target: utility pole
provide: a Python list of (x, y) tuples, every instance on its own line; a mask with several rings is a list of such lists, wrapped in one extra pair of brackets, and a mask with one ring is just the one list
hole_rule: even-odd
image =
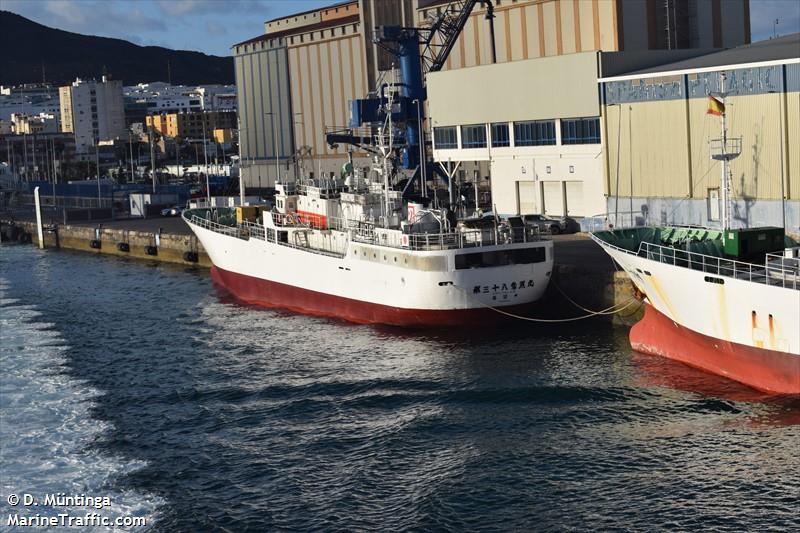
[(28, 170), (27, 143), (27, 136), (24, 129), (23, 131), (23, 167), (25, 170), (25, 181), (27, 182), (29, 181)]
[(100, 207), (101, 195), (100, 177), (99, 154), (99, 140), (96, 136), (95, 139), (96, 171), (97, 177), (98, 199), (98, 208)]
[(244, 205), (245, 194), (245, 190), (243, 174), (243, 168), (241, 152), (241, 142), (242, 138), (241, 131), (241, 122), (237, 111), (237, 125), (238, 147), (238, 163), (240, 198), (240, 205)]
[(206, 134), (205, 111), (202, 111), (202, 125), (204, 156), (204, 169), (206, 180), (207, 197), (208, 207), (210, 207), (210, 182), (208, 172), (208, 160), (207, 155)]
[(56, 165), (57, 161), (56, 160), (55, 139), (51, 139), (52, 145), (53, 169), (53, 206), (55, 210), (56, 204), (56, 194), (57, 172)]
[(155, 161), (154, 142), (153, 144), (154, 130), (151, 124), (149, 138), (151, 161), (151, 168), (152, 190), (155, 195), (156, 189), (156, 182)]
[(129, 131), (129, 155), (130, 173), (130, 177), (129, 182), (135, 181), (134, 180), (134, 166), (133, 162), (132, 141), (132, 133), (133, 132)]

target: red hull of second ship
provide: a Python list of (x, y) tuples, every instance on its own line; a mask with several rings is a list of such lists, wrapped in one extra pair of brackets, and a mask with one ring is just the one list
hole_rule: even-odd
[(647, 303), (644, 318), (632, 327), (630, 334), (631, 345), (636, 351), (666, 357), (709, 372), (726, 377), (762, 391), (774, 394), (800, 394), (800, 355), (743, 345), (706, 336), (677, 324)]
[[(285, 309), (305, 314), (335, 318), (363, 324), (380, 324), (413, 327), (463, 326), (482, 325), (509, 320), (506, 316), (487, 308), (455, 310), (434, 310), (401, 308), (371, 303), (327, 294), (231, 272), (214, 266), (211, 270), (212, 280), (238, 300), (246, 303), (264, 307)], [(532, 304), (503, 307), (503, 311), (527, 316), (535, 306)]]

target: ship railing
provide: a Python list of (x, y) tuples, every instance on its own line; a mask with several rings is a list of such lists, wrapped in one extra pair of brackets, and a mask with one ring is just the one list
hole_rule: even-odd
[(196, 214), (192, 214), (190, 218), (190, 222), (195, 225), (215, 232), (237, 237), (239, 236), (239, 231), (238, 227), (221, 224), (209, 218), (200, 216)]
[(265, 240), (265, 231), (263, 226), (251, 222), (245, 221), (234, 226), (226, 225), (207, 218), (192, 214), (190, 220), (191, 223), (214, 232), (246, 240), (250, 238), (256, 238), (261, 240)]
[[(785, 258), (776, 254), (768, 254), (764, 266), (739, 261), (646, 242), (641, 242), (636, 255), (655, 261), (680, 267), (687, 268), (722, 277), (744, 280), (750, 282), (795, 289), (800, 289), (798, 281), (798, 260), (793, 258)], [(632, 252), (615, 247), (628, 253)]]
[(244, 221), (238, 224), (240, 232), (240, 238), (246, 238), (244, 237), (255, 238), (261, 240), (265, 240), (265, 229), (263, 225), (255, 223), (248, 221)]
[(326, 223), (328, 228), (348, 233), (350, 239), (356, 242), (417, 251), (428, 251), (537, 242), (543, 239), (538, 227), (532, 226), (495, 228), (471, 229), (460, 229), (431, 233), (404, 233), (398, 230), (386, 229), (369, 222), (336, 218), (327, 218)]
[(765, 268), (771, 285), (779, 285), (785, 288), (792, 288), (800, 291), (800, 258), (796, 257), (788, 257), (784, 254), (770, 253), (766, 255)]

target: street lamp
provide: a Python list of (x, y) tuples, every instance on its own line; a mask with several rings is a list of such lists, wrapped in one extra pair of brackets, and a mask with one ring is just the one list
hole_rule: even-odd
[(271, 122), (273, 141), (275, 157), (276, 171), (276, 183), (279, 182), (280, 173), (279, 170), (279, 160), (277, 139), (275, 125), (275, 117), (276, 113), (271, 111), (272, 112), (265, 112), (265, 114), (270, 116)]
[(422, 198), (427, 198), (427, 187), (426, 164), (426, 160), (424, 150), (424, 129), (422, 123), (421, 102), (419, 99), (415, 99), (411, 102), (416, 104), (417, 108), (418, 123), (419, 129), (418, 134), (420, 165), (420, 171), (422, 194)]
[[(294, 178), (296, 183), (300, 177), (300, 165), (298, 160), (298, 156), (299, 150), (295, 144), (293, 157), (294, 161)], [(302, 119), (303, 113), (299, 112), (295, 112), (293, 115), (295, 120), (293, 120), (293, 126), (294, 126), (299, 125), (303, 126), (303, 132), (305, 135), (305, 125)], [(295, 128), (293, 127), (292, 130), (293, 139), (297, 139), (294, 135)], [(298, 121), (297, 119), (301, 119)]]

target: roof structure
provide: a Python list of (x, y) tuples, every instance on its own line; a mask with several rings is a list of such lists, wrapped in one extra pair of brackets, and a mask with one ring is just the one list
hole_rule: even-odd
[(357, 3), (353, 0), (344, 0), (342, 1), (336, 2), (326, 6), (293, 13), (286, 15), (267, 20), (266, 23), (274, 22), (284, 20), (293, 17), (297, 17), (302, 15), (307, 14), (318, 12), (325, 10), (332, 9), (350, 4)]
[(711, 53), (623, 74), (618, 77), (630, 77), (638, 75), (659, 74), (702, 69), (713, 69), (719, 67), (796, 59), (800, 59), (800, 33), (795, 33), (783, 37), (767, 40)]
[(345, 17), (328, 20), (317, 23), (271, 33), (262, 34), (250, 39), (232, 45), (232, 48), (244, 45), (278, 38), (303, 33), (359, 22), (360, 20), (360, 15), (356, 14)]

